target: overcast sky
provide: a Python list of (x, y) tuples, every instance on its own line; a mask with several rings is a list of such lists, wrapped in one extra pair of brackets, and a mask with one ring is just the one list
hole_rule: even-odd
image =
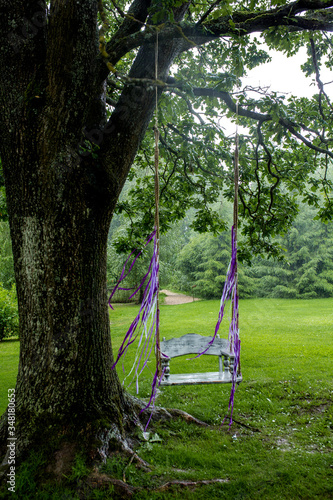
[[(314, 80), (314, 75), (307, 78), (299, 67), (306, 61), (306, 48), (295, 56), (287, 58), (286, 55), (280, 52), (271, 52), (272, 62), (260, 66), (250, 71), (248, 78), (243, 80), (243, 84), (254, 86), (270, 86), (271, 90), (286, 93), (291, 93), (300, 97), (304, 96), (309, 97), (319, 91), (316, 83), (311, 85)], [(321, 78), (324, 83), (333, 80), (333, 73), (324, 66), (321, 70)], [(333, 98), (333, 83), (324, 87), (328, 95)]]

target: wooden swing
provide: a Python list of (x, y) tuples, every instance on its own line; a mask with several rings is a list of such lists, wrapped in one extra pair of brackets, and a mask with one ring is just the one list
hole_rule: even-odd
[[(155, 347), (157, 369), (160, 376), (160, 386), (229, 383), (240, 383), (242, 379), (239, 360), (236, 364), (237, 376), (233, 376), (235, 365), (235, 354), (230, 341), (226, 339), (221, 339), (218, 334), (214, 337), (201, 335), (193, 333), (189, 333), (179, 338), (172, 338), (166, 341), (165, 336), (160, 343), (159, 326), (156, 333), (156, 349)], [(175, 374), (170, 374), (170, 360), (183, 355), (193, 355), (198, 356), (203, 355), (218, 356), (218, 372)], [(236, 234), (238, 216), (238, 138), (236, 133), (236, 140), (234, 173), (235, 181), (234, 214), (233, 227)], [(157, 229), (159, 235), (158, 199), (158, 129), (156, 123), (155, 128), (155, 181), (156, 211), (155, 222)], [(238, 331), (238, 314), (235, 319), (236, 327)], [(236, 276), (237, 274), (237, 259), (236, 261)]]
[[(242, 379), (239, 360), (239, 355), (236, 365), (237, 372), (236, 377), (233, 375), (236, 355), (230, 341), (226, 339), (221, 339), (218, 334), (214, 337), (208, 337), (193, 333), (189, 333), (179, 338), (172, 338), (166, 341), (165, 336), (161, 342), (160, 337), (159, 325), (157, 323), (155, 352), (156, 358), (156, 368), (160, 379), (159, 386), (180, 385), (230, 383), (240, 383)], [(218, 356), (218, 372), (175, 374), (170, 374), (170, 359), (189, 354), (198, 356), (203, 355)], [(157, 261), (159, 257), (159, 139), (158, 116), (158, 92), (156, 87), (156, 101), (154, 134), (155, 138), (155, 223), (157, 239)], [(237, 240), (238, 212), (239, 153), (238, 142), (238, 132), (236, 126), (236, 132), (234, 164), (234, 193), (233, 226), (235, 245)], [(158, 76), (158, 32), (156, 38), (155, 63), (155, 79), (157, 82)], [(238, 297), (237, 282), (237, 252), (236, 255), (236, 294)], [(238, 313), (234, 323), (238, 332)], [(158, 297), (157, 299), (157, 307), (159, 308)], [(238, 104), (236, 108), (238, 114)]]
[[(159, 262), (159, 238), (160, 234), (159, 221), (159, 147), (158, 110), (158, 90), (156, 85), (156, 105), (154, 135), (155, 139), (155, 228), (146, 242), (146, 247), (154, 237), (154, 253), (148, 271), (138, 288), (131, 296), (135, 295), (148, 279), (139, 313), (132, 323), (119, 350), (117, 358), (112, 367), (114, 370), (120, 358), (127, 352), (130, 345), (139, 337), (137, 354), (132, 368), (128, 376), (134, 372), (132, 380), (136, 379), (138, 392), (138, 378), (146, 366), (155, 342), (156, 369), (152, 384), (152, 393), (146, 408), (154, 404), (158, 386), (222, 383), (232, 383), (229, 406), (232, 415), (235, 386), (242, 381), (239, 358), (240, 344), (238, 336), (238, 304), (237, 281), (237, 242), (238, 204), (238, 135), (236, 129), (236, 140), (234, 170), (234, 179), (235, 185), (233, 225), (232, 234), (232, 255), (222, 296), (219, 317), (215, 330), (214, 336), (204, 336), (194, 333), (190, 333), (178, 338), (160, 341), (159, 316), (159, 282), (158, 278)], [(182, 374), (170, 374), (170, 360), (175, 357), (191, 354), (197, 357), (203, 355), (218, 356), (218, 372)], [(223, 317), (225, 302), (231, 298), (232, 310), (232, 315), (229, 333), (229, 339), (220, 339), (218, 333), (219, 327)], [(142, 249), (134, 259), (126, 273), (127, 259), (120, 277), (109, 299), (109, 304), (112, 309), (111, 300), (113, 295), (117, 289), (128, 290), (128, 288), (119, 288), (120, 284), (130, 272), (137, 258), (142, 254)], [(157, 33), (155, 56), (155, 79), (158, 80), (158, 35)]]
[[(194, 333), (190, 333), (178, 338), (174, 338), (167, 340), (163, 339), (160, 346), (161, 351), (166, 357), (161, 359), (161, 365), (163, 376), (159, 386), (180, 385), (212, 384), (225, 383), (232, 383), (232, 376), (234, 368), (235, 356), (230, 349), (229, 341), (218, 337), (213, 340), (213, 337), (202, 336)], [(218, 364), (219, 370), (215, 372), (177, 374), (170, 374), (170, 359), (185, 355), (197, 355), (203, 352), (211, 341), (214, 341), (204, 355), (212, 355), (218, 357)], [(242, 374), (237, 374), (236, 383), (242, 382)]]

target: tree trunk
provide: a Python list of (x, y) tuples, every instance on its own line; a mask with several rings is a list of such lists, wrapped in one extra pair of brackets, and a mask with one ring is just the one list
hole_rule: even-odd
[(70, 190), (61, 196), (58, 190), (50, 195), (42, 210), (38, 208), (11, 218), (11, 223), (20, 309), (21, 339), (21, 350), (17, 389), (20, 398), (17, 402), (18, 410), (36, 413), (36, 404), (42, 411), (50, 411), (63, 415), (73, 412), (79, 414), (99, 413), (109, 406), (114, 396), (120, 391), (115, 374), (111, 370), (112, 359), (105, 280), (106, 256), (106, 247), (109, 217), (96, 207), (88, 206), (81, 194), (80, 179), (70, 182)]
[[(78, 145), (82, 140), (82, 131), (104, 120), (105, 106), (99, 104), (104, 82), (96, 82), (98, 60), (97, 1), (54, 3), (47, 23), (44, 2), (14, 0), (13, 4), (1, 2), (0, 32), (2, 71), (0, 82), (0, 149), (5, 182), (16, 278), (20, 324), (20, 356), (16, 390), (16, 459), (23, 457), (26, 450), (61, 435), (80, 441), (80, 431), (89, 439), (101, 437), (94, 451), (105, 449), (106, 443), (101, 444), (103, 430), (115, 426), (118, 435), (124, 434), (124, 419), (131, 420), (131, 404), (121, 388), (116, 371), (112, 370), (112, 355), (106, 289), (106, 256), (108, 232), (113, 210), (119, 194), (119, 182), (109, 182), (100, 161), (91, 155), (86, 156)], [(0, 453), (6, 455), (8, 433), (7, 412), (0, 422)]]
[[(113, 422), (121, 429), (126, 403), (116, 372), (110, 369), (113, 361), (111, 346), (106, 287), (106, 260), (107, 238), (111, 214), (110, 207), (102, 190), (97, 188), (96, 179), (89, 170), (89, 163), (84, 164), (77, 153), (72, 151), (64, 162), (53, 163), (53, 168), (43, 175), (44, 165), (35, 163), (34, 168), (30, 170), (29, 163), (24, 163), (25, 170), (19, 178), (11, 178), (10, 171), (18, 172), (18, 165), (13, 165), (19, 158), (6, 162), (8, 203), (15, 267), (20, 320), (20, 357), (16, 391), (16, 414), (18, 431), (17, 454), (37, 431), (44, 441), (43, 423), (61, 425), (72, 423), (74, 428), (103, 419)], [(38, 174), (29, 176), (32, 170)]]
[[(78, 2), (51, 2), (51, 12), (47, 23), (43, 1), (14, 0), (14, 4), (0, 1), (0, 7), (6, 6), (0, 17), (0, 43), (5, 47), (0, 56), (4, 70), (0, 77), (0, 147), (12, 240), (20, 320), (20, 358), (16, 389), (16, 458), (23, 457), (26, 450), (48, 443), (58, 446), (61, 440), (71, 439), (78, 445), (83, 438), (89, 441), (92, 455), (105, 457), (114, 437), (114, 445), (129, 449), (125, 434), (139, 422), (137, 415), (142, 404), (133, 400), (122, 389), (116, 371), (110, 369), (113, 363), (106, 292), (106, 256), (108, 231), (115, 205), (155, 108), (155, 90), (150, 88), (126, 86), (110, 120), (106, 124), (105, 109), (101, 97), (105, 83), (99, 79), (100, 62), (97, 32), (97, 2), (93, 0)], [(136, 78), (154, 78), (154, 45), (141, 47), (129, 75)], [(159, 76), (165, 77), (171, 64), (181, 47), (181, 42), (174, 41), (161, 48), (159, 60)], [(0, 452), (6, 466), (8, 430), (7, 412), (0, 421)], [(12, 26), (21, 27), (27, 19), (38, 20), (38, 29), (30, 35), (18, 36), (12, 34)], [(185, 9), (178, 11), (181, 19)]]

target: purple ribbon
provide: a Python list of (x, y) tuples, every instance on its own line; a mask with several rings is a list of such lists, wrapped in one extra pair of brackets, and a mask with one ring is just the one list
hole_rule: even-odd
[[(120, 347), (118, 353), (116, 360), (112, 366), (114, 370), (118, 362), (127, 351), (130, 345), (138, 339), (138, 349), (142, 345), (141, 350), (138, 354), (129, 375), (134, 371), (133, 377), (130, 386), (136, 377), (136, 387), (138, 393), (138, 379), (148, 362), (155, 343), (156, 349), (161, 349), (156, 340), (156, 333), (159, 327), (159, 310), (157, 306), (157, 302), (159, 287), (159, 282), (158, 277), (159, 267), (157, 247), (156, 227), (145, 243), (144, 248), (154, 239), (154, 246), (153, 255), (149, 265), (148, 271), (142, 280), (138, 287), (130, 297), (131, 299), (146, 284), (140, 309), (137, 315), (130, 326)], [(120, 285), (131, 271), (137, 259), (142, 253), (142, 251), (134, 250), (127, 259), (124, 266), (120, 277), (109, 298), (109, 304), (112, 309), (111, 300), (117, 289), (122, 290), (132, 290), (135, 288), (121, 288)], [(154, 409), (157, 390), (163, 377), (164, 371), (159, 378), (157, 368), (153, 379), (150, 399), (143, 411), (152, 405)], [(137, 253), (127, 273), (126, 272), (126, 267), (131, 256)], [(151, 412), (146, 428), (149, 424), (152, 414)]]
[[(232, 384), (229, 401), (228, 412), (230, 411), (229, 430), (232, 424), (232, 421), (238, 369), (240, 365), (240, 346), (241, 344), (239, 336), (238, 319), (239, 321), (239, 300), (237, 286), (237, 251), (236, 232), (234, 226), (232, 228), (232, 252), (230, 264), (222, 296), (219, 317), (215, 330), (215, 334), (213, 340), (209, 343), (212, 343), (218, 331), (223, 317), (225, 304), (226, 300), (230, 298), (232, 305), (232, 316), (229, 329), (229, 349), (234, 355), (234, 362), (232, 376)], [(227, 417), (227, 415), (223, 420), (221, 426)]]
[[(111, 309), (113, 309), (111, 304), (111, 300), (113, 296), (118, 289), (123, 290), (132, 290), (127, 288), (119, 288), (121, 283), (130, 273), (138, 257), (142, 255), (144, 248), (149, 244), (152, 239), (156, 234), (156, 227), (153, 232), (149, 236), (145, 244), (143, 249), (139, 251), (138, 249), (133, 250), (127, 258), (123, 267), (121, 275), (112, 291), (108, 302)], [(126, 274), (126, 267), (129, 260), (134, 253), (138, 252), (130, 266), (128, 271)], [(144, 278), (136, 292), (129, 298), (131, 298), (139, 291), (148, 275), (150, 270), (150, 267), (148, 272)]]
[[(237, 373), (240, 361), (240, 343), (238, 326), (239, 310), (239, 305), (237, 289), (237, 251), (236, 232), (233, 225), (231, 235), (231, 241), (232, 245), (231, 258), (221, 298), (218, 319), (216, 324), (213, 338), (209, 341), (205, 350), (200, 353), (192, 359), (195, 359), (206, 353), (214, 342), (216, 338), (225, 313), (225, 307), (228, 300), (231, 300), (232, 306), (232, 316), (229, 329), (229, 349), (235, 355), (232, 376), (232, 386), (229, 400), (228, 413), (230, 410), (230, 416), (229, 429), (232, 423), (232, 418), (234, 406), (234, 401), (237, 379)], [(224, 419), (221, 425), (224, 423)]]

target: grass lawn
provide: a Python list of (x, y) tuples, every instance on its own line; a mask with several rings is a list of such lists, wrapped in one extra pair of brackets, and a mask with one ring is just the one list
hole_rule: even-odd
[(17, 340), (7, 339), (0, 343), (0, 415), (4, 412), (7, 406), (8, 400), (8, 389), (15, 388), (15, 384), (17, 375), (18, 368), (19, 350), (19, 343)]
[[(165, 491), (142, 491), (134, 494), (134, 499), (244, 499), (291, 500), (298, 499), (333, 499), (333, 360), (333, 299), (304, 301), (273, 299), (240, 300), (240, 330), (242, 342), (242, 366), (243, 380), (236, 393), (234, 416), (236, 421), (229, 430), (227, 425), (219, 427), (228, 406), (230, 385), (183, 386), (162, 388), (159, 392), (156, 404), (171, 408), (179, 408), (210, 424), (210, 428), (201, 428), (180, 420), (156, 425), (151, 431), (150, 438), (156, 433), (160, 440), (143, 441), (138, 454), (152, 466), (152, 472), (143, 474), (133, 466), (114, 459), (107, 461), (103, 471), (121, 478), (126, 466), (126, 479), (129, 484), (154, 488), (171, 480), (201, 480), (220, 479), (226, 482), (188, 488), (174, 486)], [(187, 333), (213, 334), (219, 307), (218, 301), (201, 301), (177, 306), (161, 306), (161, 336), (169, 338)], [(7, 390), (15, 384), (18, 356), (18, 342), (5, 341), (0, 344), (0, 411), (5, 410)], [(116, 352), (127, 329), (138, 308), (132, 305), (116, 305), (114, 312), (110, 312), (113, 343)], [(217, 358), (207, 356), (194, 361), (172, 360), (171, 369), (173, 373), (217, 370)], [(140, 383), (140, 397), (147, 398), (150, 392), (151, 374), (155, 366), (152, 360)], [(50, 497), (36, 496), (36, 492), (21, 498), (61, 498), (55, 490)], [(118, 498), (110, 492), (104, 495), (97, 498)], [(125, 364), (125, 370), (131, 366), (129, 352)], [(123, 377), (121, 366), (118, 374)], [(134, 393), (134, 384), (129, 390)]]

